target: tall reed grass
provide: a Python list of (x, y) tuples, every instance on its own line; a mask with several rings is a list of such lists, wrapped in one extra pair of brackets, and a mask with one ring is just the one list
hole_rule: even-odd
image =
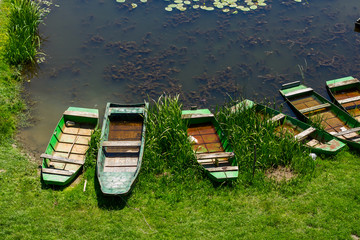
[(160, 97), (157, 101), (150, 105), (148, 112), (148, 119), (146, 125), (146, 146), (144, 156), (145, 160), (141, 171), (150, 172), (155, 174), (172, 173), (179, 175), (179, 176), (188, 171), (193, 171), (195, 163), (195, 159), (191, 149), (191, 145), (187, 138), (187, 125), (181, 118), (181, 109), (182, 105), (179, 102), (179, 96), (172, 97), (164, 95)]
[(15, 65), (31, 63), (36, 63), (36, 56), (40, 53), (38, 52), (40, 45), (40, 38), (38, 32), (38, 27), (41, 21), (42, 16), (42, 12), (39, 4), (37, 1), (27, 0), (10, 0), (11, 4), (9, 20), (7, 28), (8, 41), (5, 45), (5, 57), (10, 64)]
[(226, 135), (228, 135), (238, 160), (240, 170), (250, 176), (252, 171), (254, 159), (254, 144), (256, 148), (256, 162), (255, 166), (257, 170), (264, 171), (270, 167), (287, 166), (299, 173), (305, 174), (314, 170), (315, 164), (309, 155), (310, 151), (300, 143), (294, 140), (293, 135), (287, 132), (276, 132), (276, 124), (271, 121), (267, 121), (270, 116), (259, 115), (254, 108), (247, 108), (243, 107), (234, 112), (230, 111), (230, 106), (236, 103), (231, 103), (218, 109), (217, 117)]

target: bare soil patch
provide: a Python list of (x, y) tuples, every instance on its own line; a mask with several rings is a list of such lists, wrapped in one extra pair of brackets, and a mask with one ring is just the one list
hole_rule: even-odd
[(267, 170), (265, 174), (268, 178), (277, 181), (275, 182), (288, 181), (296, 177), (297, 175), (291, 169), (286, 167), (279, 166), (276, 168), (272, 168)]

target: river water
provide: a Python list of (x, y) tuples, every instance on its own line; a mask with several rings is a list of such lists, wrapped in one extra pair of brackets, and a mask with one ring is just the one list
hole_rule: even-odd
[(325, 89), (325, 81), (350, 75), (359, 77), (360, 61), (360, 34), (353, 31), (355, 20), (359, 17), (358, 0), (320, 0), (297, 3), (292, 0), (274, 1), (266, 1), (267, 6), (251, 11), (234, 14), (234, 8), (226, 14), (220, 10), (208, 11), (189, 8), (182, 12), (174, 9), (171, 13), (163, 10), (170, 2), (160, 1), (136, 2), (138, 6), (134, 10), (129, 1), (122, 3), (101, 0), (95, 1), (82, 0), (65, 1), (54, 0), (49, 14), (40, 29), (43, 38), (42, 51), (46, 54), (45, 61), (39, 64), (37, 76), (32, 78), (25, 86), (29, 100), (35, 102), (32, 108), (32, 126), (22, 130), (20, 136), (30, 148), (37, 152), (44, 151), (50, 136), (61, 114), (70, 106), (97, 108), (103, 113), (106, 102), (140, 102), (146, 99), (157, 99), (162, 93), (179, 94), (185, 107), (190, 105), (211, 108), (233, 98), (244, 97), (260, 101), (265, 98), (278, 103), (283, 102), (278, 91), (283, 83), (300, 80), (322, 94), (327, 96)]

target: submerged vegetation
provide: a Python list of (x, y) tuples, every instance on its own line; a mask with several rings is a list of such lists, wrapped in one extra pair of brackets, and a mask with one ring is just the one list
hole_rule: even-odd
[(40, 6), (37, 1), (25, 0), (9, 0), (10, 4), (10, 9), (9, 20), (7, 24), (7, 34), (8, 40), (5, 45), (4, 49), (6, 59), (10, 64), (15, 65), (32, 63), (36, 63), (36, 56), (41, 53), (39, 52), (40, 42), (40, 37), (38, 31), (38, 27), (41, 21), (42, 17), (42, 12)]

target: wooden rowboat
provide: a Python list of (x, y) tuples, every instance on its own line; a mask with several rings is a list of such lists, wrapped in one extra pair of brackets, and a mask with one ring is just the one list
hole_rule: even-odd
[(98, 110), (85, 108), (69, 107), (63, 114), (54, 131), (51, 137), (45, 152), (39, 156), (43, 159), (42, 166), (42, 171), (41, 173), (44, 183), (56, 185), (68, 185), (78, 174), (85, 161), (85, 154), (89, 147), (88, 143), (89, 143), (92, 133), (98, 124)]
[(235, 155), (229, 142), (224, 135), (222, 129), (212, 113), (207, 109), (200, 109), (198, 110), (186, 110), (182, 111), (182, 118), (188, 122), (188, 130), (187, 130), (189, 138), (193, 145), (193, 150), (196, 155), (197, 161), (203, 168), (213, 181), (222, 182), (229, 180), (234, 180), (238, 178), (238, 167)]
[(338, 153), (346, 145), (337, 139), (333, 136), (326, 132), (310, 126), (310, 125), (289, 116), (274, 109), (264, 106), (260, 104), (257, 104), (250, 100), (244, 100), (231, 108), (232, 112), (239, 111), (246, 108), (254, 108), (255, 111), (262, 116), (264, 120), (273, 122), (277, 124), (275, 130), (275, 132), (279, 134), (287, 132), (293, 134), (295, 139), (303, 144), (304, 146), (309, 148), (312, 152), (322, 154), (327, 154), (332, 155)]
[(360, 82), (357, 78), (349, 77), (331, 80), (326, 82), (326, 84), (329, 94), (337, 105), (352, 116), (358, 121), (360, 122)]
[(97, 175), (102, 193), (109, 195), (124, 195), (129, 193), (140, 171), (144, 149), (145, 141), (145, 123), (147, 116), (148, 103), (140, 104), (123, 104), (107, 103), (103, 121), (100, 145), (97, 160)]
[(344, 111), (314, 91), (313, 89), (301, 84), (297, 81), (292, 83), (284, 84), (280, 92), (282, 95), (298, 115), (302, 119), (311, 123), (318, 122), (324, 130), (351, 146), (360, 150), (360, 123)]

